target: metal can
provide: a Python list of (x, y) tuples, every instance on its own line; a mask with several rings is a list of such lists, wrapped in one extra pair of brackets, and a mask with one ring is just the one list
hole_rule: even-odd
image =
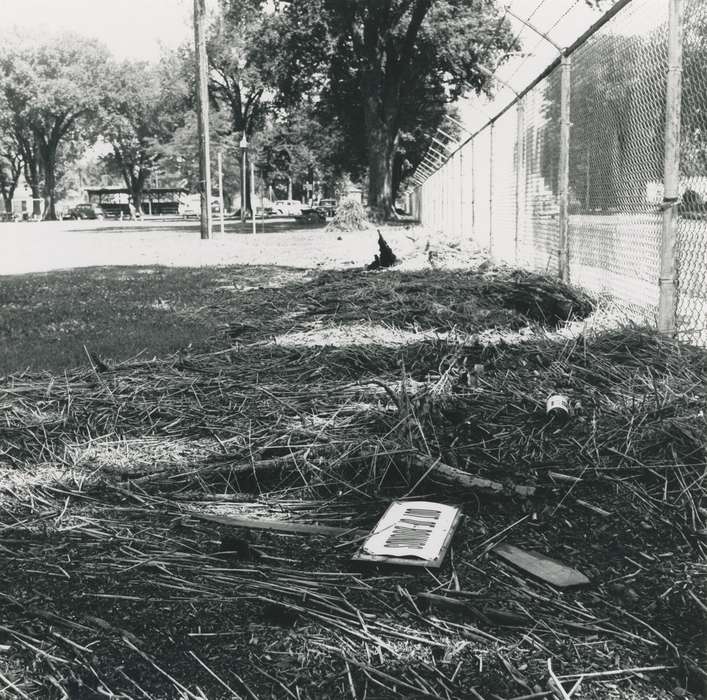
[(549, 396), (546, 402), (546, 414), (552, 417), (567, 418), (571, 415), (570, 400), (568, 396), (559, 394), (556, 394)]

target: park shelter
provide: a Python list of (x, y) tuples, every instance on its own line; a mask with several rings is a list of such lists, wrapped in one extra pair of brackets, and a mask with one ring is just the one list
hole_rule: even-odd
[[(180, 210), (180, 206), (187, 202), (188, 190), (181, 188), (173, 188), (164, 187), (143, 190), (141, 206), (142, 213), (148, 215), (164, 216), (177, 215)], [(102, 206), (107, 215), (114, 215), (119, 216), (121, 213), (126, 216), (130, 214), (131, 193), (127, 188), (111, 187), (101, 187), (99, 188), (87, 188), (88, 202)]]

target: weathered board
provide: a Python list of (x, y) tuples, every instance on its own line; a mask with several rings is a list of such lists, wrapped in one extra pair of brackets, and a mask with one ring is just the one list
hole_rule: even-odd
[(353, 528), (345, 528), (304, 523), (291, 521), (253, 518), (234, 516), (225, 516), (189, 511), (188, 515), (195, 518), (228, 526), (252, 529), (260, 529), (277, 531), (287, 533), (319, 535), (326, 535), (338, 537), (345, 536), (360, 536), (366, 534), (366, 531)]
[(591, 583), (589, 579), (579, 571), (557, 561), (538, 553), (521, 549), (512, 545), (502, 543), (492, 550), (496, 555), (526, 572), (552, 585), (559, 587), (566, 587), (584, 585)]

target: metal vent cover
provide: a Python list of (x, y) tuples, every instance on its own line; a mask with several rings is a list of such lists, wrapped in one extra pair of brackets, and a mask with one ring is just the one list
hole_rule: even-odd
[(452, 537), (461, 517), (461, 513), (458, 507), (427, 501), (394, 501), (388, 508), (359, 550), (354, 556), (354, 560), (436, 568), (440, 567), (451, 542)]

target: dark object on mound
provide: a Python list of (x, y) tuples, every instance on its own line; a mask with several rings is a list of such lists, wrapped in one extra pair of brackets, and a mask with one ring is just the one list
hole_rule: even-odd
[(485, 291), (492, 300), (507, 308), (513, 308), (529, 318), (550, 325), (557, 325), (571, 319), (583, 319), (590, 315), (595, 308), (595, 304), (587, 294), (556, 279), (542, 275), (519, 270), (513, 272), (507, 282), (500, 279), (491, 280)]
[(382, 235), (378, 229), (378, 242), (380, 255), (374, 255), (374, 261), (365, 267), (368, 270), (373, 270), (390, 267), (397, 262), (397, 258), (390, 247), (382, 236)]

